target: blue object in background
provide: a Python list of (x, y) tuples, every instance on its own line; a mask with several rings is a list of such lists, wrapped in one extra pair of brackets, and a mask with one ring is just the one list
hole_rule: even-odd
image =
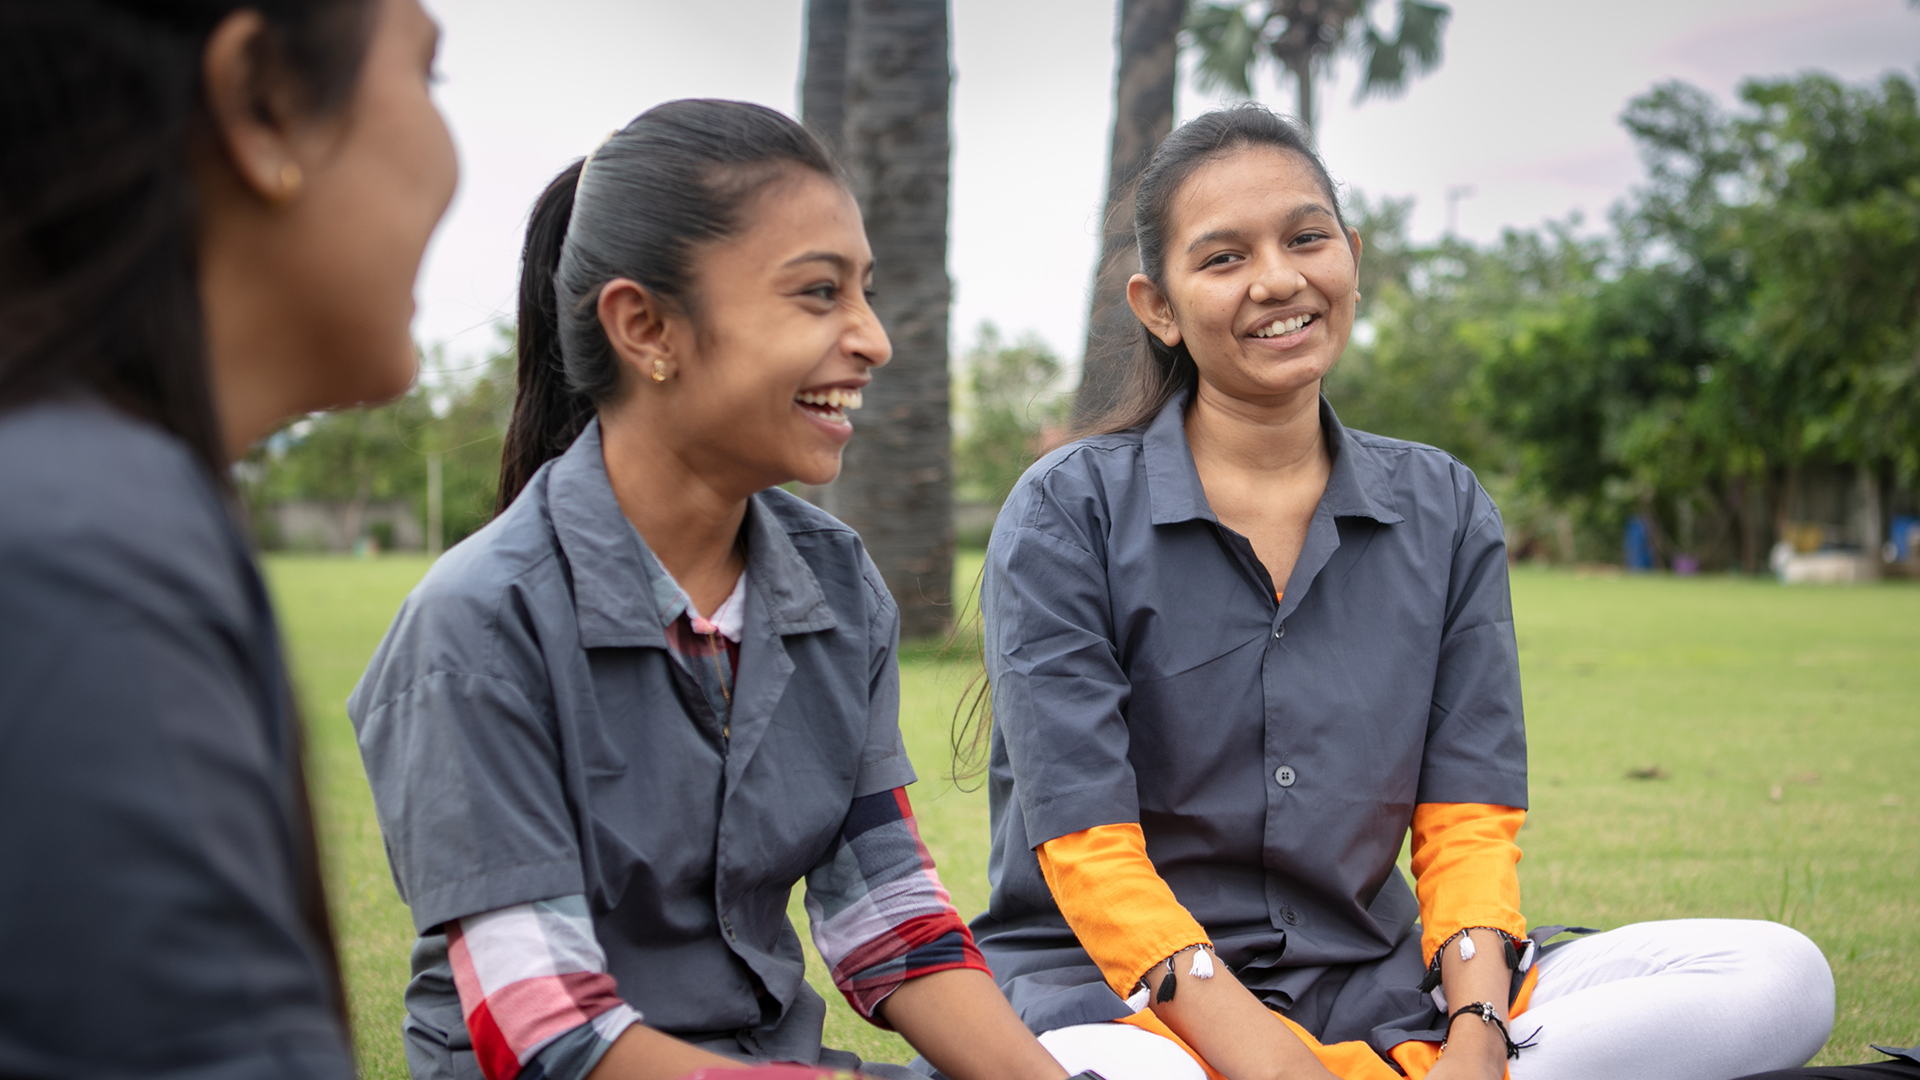
[(1630, 571), (1651, 571), (1654, 566), (1649, 530), (1643, 517), (1637, 515), (1628, 520), (1623, 541), (1625, 567)]
[(1912, 541), (1915, 529), (1920, 527), (1920, 517), (1902, 515), (1892, 518), (1890, 539), (1894, 552), (1894, 561), (1903, 562), (1912, 558), (1914, 554)]

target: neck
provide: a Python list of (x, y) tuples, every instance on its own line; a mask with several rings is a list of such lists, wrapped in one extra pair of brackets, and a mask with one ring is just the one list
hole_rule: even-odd
[(281, 420), (299, 413), (296, 369), (279, 355), (285, 345), (254, 314), (259, 308), (250, 294), (256, 291), (244, 272), (216, 254), (204, 255), (201, 271), (202, 309), (210, 390), (228, 459), (238, 461), (256, 441), (266, 436)]
[(1319, 414), (1319, 380), (1282, 397), (1253, 401), (1231, 397), (1215, 389), (1203, 379), (1198, 382), (1194, 402), (1185, 421), (1187, 437), (1197, 463), (1283, 480), (1324, 468), (1328, 457)]
[(638, 416), (630, 401), (601, 409), (602, 451), (611, 486), (621, 509), (665, 569), (686, 589), (703, 612), (710, 612), (731, 588), (742, 565), (736, 544), (752, 490), (718, 477), (659, 436), (668, 426)]

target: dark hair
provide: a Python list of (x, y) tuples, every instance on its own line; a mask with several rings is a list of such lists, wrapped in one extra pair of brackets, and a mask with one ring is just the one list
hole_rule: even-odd
[(376, 9), (372, 0), (62, 0), (58, 3), (6, 3), (0, 11), (0, 146), (7, 148), (0, 160), (0, 408), (74, 390), (96, 395), (175, 434), (224, 486), (227, 457), (213, 405), (198, 284), (197, 205), (190, 158), (195, 141), (212, 132), (202, 85), (202, 55), (211, 32), (227, 16), (246, 7), (260, 13), (267, 27), (257, 46), (263, 73), (291, 75), (308, 111), (325, 112), (344, 104), (356, 83)]
[(693, 295), (694, 261), (699, 247), (741, 232), (749, 202), (771, 184), (801, 169), (845, 182), (832, 157), (816, 137), (791, 118), (766, 107), (743, 102), (695, 99), (666, 103), (641, 114), (587, 157), (556, 175), (533, 208), (523, 249), (518, 320), (518, 389), (504, 447), (497, 510), (508, 506), (543, 463), (566, 450), (602, 404), (615, 398), (621, 386), (620, 364), (598, 320), (597, 303), (602, 286), (616, 278), (632, 279), (662, 301), (697, 315), (697, 297)]
[[(1336, 186), (1302, 127), (1256, 103), (1246, 103), (1205, 113), (1172, 132), (1160, 145), (1135, 182), (1134, 223), (1141, 274), (1164, 286), (1165, 249), (1169, 239), (1171, 202), (1181, 186), (1202, 166), (1245, 148), (1271, 148), (1293, 154), (1303, 161), (1326, 193), (1337, 219), (1345, 226)], [(1170, 348), (1142, 325), (1138, 344), (1127, 359), (1122, 387), (1114, 403), (1086, 421), (1074, 434), (1078, 436), (1119, 432), (1147, 423), (1177, 394), (1194, 390), (1199, 373), (1184, 341)]]
[[(245, 7), (260, 13), (267, 28), (255, 45), (263, 74), (290, 75), (307, 111), (323, 115), (346, 103), (356, 83), (373, 24), (374, 0), (60, 0), (56, 3), (5, 2), (0, 5), (0, 256), (0, 409), (68, 392), (92, 394), (179, 437), (220, 486), (228, 485), (226, 450), (213, 404), (198, 279), (198, 210), (190, 156), (197, 140), (212, 133), (202, 78), (202, 55), (210, 35), (223, 18)], [(296, 765), (293, 794), (301, 912), (331, 984), (324, 989), (345, 1026), (347, 1014), (303, 777)]]

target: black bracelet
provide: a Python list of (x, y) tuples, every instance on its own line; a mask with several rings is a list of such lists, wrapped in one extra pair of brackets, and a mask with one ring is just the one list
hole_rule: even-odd
[[(1451, 1014), (1446, 1028), (1449, 1035), (1453, 1024), (1461, 1017), (1467, 1015), (1477, 1015), (1484, 1024), (1491, 1024), (1499, 1030), (1506, 1049), (1506, 1058), (1517, 1059), (1521, 1050), (1534, 1047), (1538, 1038), (1517, 1044), (1511, 1039), (1507, 1026), (1498, 1016), (1494, 1005), (1488, 1002), (1475, 1002), (1462, 1007)], [(1441, 1047), (1442, 1051), (1446, 1049), (1447, 1041), (1443, 1040)]]
[(1089, 1069), (1073, 1075), (1067, 1080), (1106, 1080), (1101, 1075), (1094, 1071)]

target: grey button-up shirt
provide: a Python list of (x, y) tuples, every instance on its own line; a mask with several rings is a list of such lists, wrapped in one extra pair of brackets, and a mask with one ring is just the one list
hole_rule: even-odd
[(1066, 926), (1041, 876), (1033, 849), (1049, 840), (1100, 825), (1138, 822), (1158, 872), (1211, 936), (1222, 958), (1271, 1005), (1287, 1009), (1328, 969), (1384, 959), (1412, 934), (1418, 903), (1394, 864), (1417, 802), (1473, 802), (1526, 806), (1526, 752), (1501, 518), (1469, 470), (1441, 450), (1347, 430), (1321, 402), (1332, 473), (1282, 600), (1248, 540), (1220, 524), (1208, 505), (1184, 434), (1184, 394), (1141, 429), (1082, 440), (1049, 455), (1027, 472), (1000, 513), (989, 548), (982, 600), (993, 694), (991, 908), (973, 924), (982, 951), (1034, 1030), (1126, 1015)]
[(827, 855), (854, 798), (913, 782), (898, 729), (897, 610), (854, 532), (801, 500), (775, 489), (753, 496), (747, 514), (746, 608), (728, 736), (701, 714), (699, 690), (670, 657), (643, 541), (621, 512), (607, 480), (597, 422), (561, 457), (542, 469), (506, 513), (441, 559), (405, 603), (350, 702), (397, 884), (423, 937), (415, 952), (407, 1035), (414, 1076), (476, 1075), (438, 927), (452, 919), (542, 899), (584, 893), (619, 993), (655, 1027), (736, 1057), (816, 1062), (825, 1003), (804, 983), (802, 946), (785, 912), (791, 887)]
[(317, 895), (301, 777), (298, 727), (289, 705), (272, 612), (252, 559), (212, 479), (177, 438), (93, 400), (49, 400), (0, 412), (0, 1076), (347, 1079), (355, 1074), (335, 1002), (333, 963), (302, 907)]

